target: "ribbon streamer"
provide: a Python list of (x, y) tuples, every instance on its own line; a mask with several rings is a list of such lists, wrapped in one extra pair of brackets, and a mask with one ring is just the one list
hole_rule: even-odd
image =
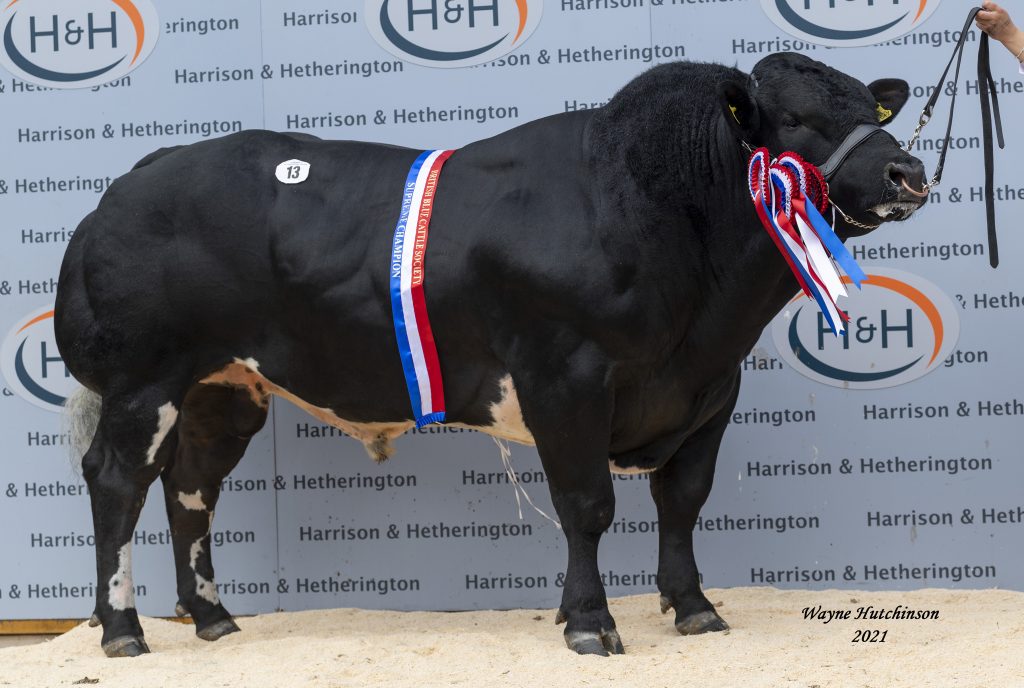
[(837, 305), (838, 298), (848, 296), (840, 270), (859, 288), (866, 276), (822, 214), (829, 204), (826, 184), (820, 170), (793, 152), (785, 152), (773, 161), (767, 149), (759, 148), (752, 153), (748, 166), (748, 187), (759, 219), (792, 271), (804, 294), (815, 301), (836, 337), (845, 334), (845, 324), (850, 318)]

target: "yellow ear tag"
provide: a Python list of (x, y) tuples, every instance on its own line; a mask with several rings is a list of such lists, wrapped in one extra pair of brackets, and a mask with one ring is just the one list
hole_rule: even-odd
[(893, 114), (891, 110), (885, 109), (880, 103), (876, 103), (876, 112), (880, 123), (885, 121), (892, 117)]
[(737, 124), (742, 124), (739, 119), (736, 113), (737, 113), (737, 107), (730, 104), (729, 107), (732, 115)]

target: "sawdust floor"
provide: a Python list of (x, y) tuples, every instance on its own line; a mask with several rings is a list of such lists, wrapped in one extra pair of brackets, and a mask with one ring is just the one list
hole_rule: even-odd
[[(707, 591), (733, 629), (728, 633), (682, 638), (659, 612), (656, 594), (616, 599), (610, 603), (628, 654), (606, 658), (576, 656), (565, 649), (551, 609), (454, 613), (397, 613), (345, 609), (273, 614), (238, 620), (243, 631), (211, 644), (197, 639), (189, 626), (148, 618), (142, 621), (153, 653), (137, 659), (107, 660), (99, 648), (100, 631), (83, 625), (46, 643), (0, 650), (0, 686), (46, 688), (76, 684), (112, 688), (425, 686), (680, 687), (689, 686), (826, 688), (842, 686), (880, 688), (977, 687), (1024, 688), (1024, 592), (926, 590), (910, 592), (780, 591), (766, 587)], [(828, 624), (804, 620), (801, 609), (814, 606), (853, 611), (864, 606), (939, 611), (939, 620), (835, 621)], [(851, 642), (858, 629), (888, 631), (884, 643)]]

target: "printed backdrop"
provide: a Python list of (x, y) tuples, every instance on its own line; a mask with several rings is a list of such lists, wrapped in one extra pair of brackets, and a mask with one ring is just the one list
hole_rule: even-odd
[[(839, 367), (860, 348), (909, 361), (945, 335), (944, 350), (927, 376), (869, 391), (813, 381), (795, 370), (794, 356), (776, 346), (770, 327), (746, 362), (741, 397), (721, 452), (715, 488), (698, 524), (696, 548), (705, 586), (880, 589), (1024, 587), (1024, 455), (1024, 394), (1021, 371), (1024, 174), (1015, 162), (1023, 146), (1024, 86), (1010, 57), (997, 45), (992, 51), (1009, 147), (996, 158), (1002, 265), (995, 271), (987, 263), (976, 77), (960, 77), (961, 103), (943, 185), (916, 218), (849, 244), (866, 270), (889, 269), (927, 281), (953, 305), (938, 328), (917, 306), (896, 300), (864, 304), (847, 340), (817, 339), (811, 309), (798, 336), (817, 358)], [(624, 83), (655, 63), (675, 59), (717, 61), (748, 70), (770, 51), (797, 50), (865, 80), (899, 76), (911, 83), (912, 99), (890, 129), (904, 140), (952, 48), (966, 7), (948, 0), (906, 37), (872, 47), (831, 49), (793, 39), (768, 20), (757, 0), (546, 0), (536, 31), (507, 56), (476, 67), (437, 69), (402, 61), (379, 45), (367, 30), (364, 3), (321, 0), (158, 0), (162, 34), (149, 60), (113, 84), (79, 91), (47, 91), (0, 71), (0, 330), (8, 331), (51, 303), (62, 254), (79, 220), (94, 208), (107, 184), (152, 150), (247, 128), (307, 131), (322, 137), (380, 141), (420, 148), (454, 148), (542, 116), (601, 105)], [(566, 554), (561, 532), (524, 503), (521, 519), (496, 445), (484, 435), (434, 425), (399, 439), (397, 456), (381, 467), (369, 460), (361, 446), (284, 402), (277, 402), (270, 421), (225, 486), (214, 526), (216, 579), (227, 607), (236, 613), (346, 606), (400, 609), (459, 609), (557, 606)], [(0, 619), (85, 617), (92, 611), (95, 573), (88, 494), (70, 467), (58, 416), (3, 388), (0, 408)], [(657, 524), (645, 477), (618, 476), (616, 521), (602, 542), (600, 566), (612, 596), (655, 591)], [(171, 615), (176, 599), (169, 536), (158, 482), (144, 511), (135, 539), (135, 580), (142, 614)], [(511, 460), (527, 492), (542, 510), (553, 513), (536, 452), (513, 444)], [(39, 376), (65, 375), (53, 344), (38, 336), (26, 353)], [(925, 132), (921, 157), (932, 169), (944, 122)], [(978, 34), (971, 33), (965, 65), (972, 73)]]

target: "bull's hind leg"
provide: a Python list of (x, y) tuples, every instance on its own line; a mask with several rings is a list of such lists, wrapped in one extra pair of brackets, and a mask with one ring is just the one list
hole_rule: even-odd
[(675, 609), (675, 626), (680, 634), (686, 635), (725, 630), (729, 628), (702, 591), (693, 549), (692, 532), (700, 512), (711, 490), (719, 447), (738, 394), (738, 379), (736, 388), (730, 400), (718, 414), (685, 442), (665, 466), (650, 475), (650, 488), (659, 516), (659, 563), (657, 581), (661, 596), (662, 613)]
[(211, 527), (222, 481), (240, 460), (252, 436), (262, 428), (267, 415), (267, 399), (253, 399), (246, 388), (204, 385), (195, 385), (186, 396), (179, 421), (177, 449), (162, 477), (175, 561), (179, 602), (175, 611), (180, 615), (190, 614), (194, 620), (197, 637), (212, 641), (239, 629), (221, 602), (215, 584), (211, 553)]
[(135, 607), (135, 592), (132, 575), (131, 558), (133, 534), (150, 485), (166, 463), (175, 443), (173, 429), (178, 415), (173, 396), (159, 388), (150, 388), (143, 392), (131, 394), (111, 394), (103, 399), (99, 424), (91, 445), (83, 458), (83, 474), (89, 488), (94, 525), (97, 565), (97, 601), (91, 625), (103, 624), (102, 647), (109, 657), (137, 656), (148, 651)]

